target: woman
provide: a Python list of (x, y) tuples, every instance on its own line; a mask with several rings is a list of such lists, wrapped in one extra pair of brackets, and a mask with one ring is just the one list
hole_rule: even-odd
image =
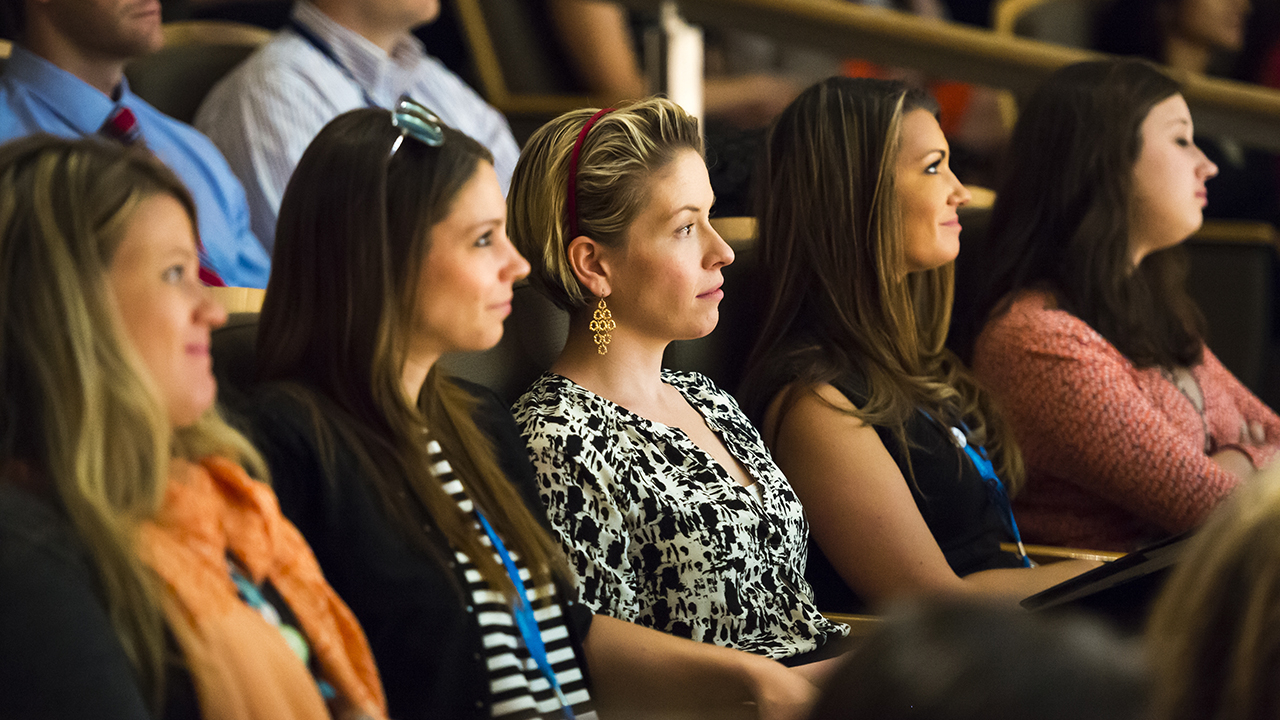
[[(1272, 12), (1272, 3), (1255, 3), (1250, 0), (1114, 0), (1101, 6), (1096, 18), (1094, 48), (1110, 54), (1135, 56), (1168, 66), (1176, 71), (1230, 78), (1248, 82), (1257, 82), (1262, 79), (1233, 62), (1246, 48), (1246, 39), (1254, 40), (1252, 6), (1257, 5), (1263, 20)], [(1259, 220), (1274, 223), (1280, 222), (1280, 189), (1276, 178), (1277, 157), (1272, 153), (1243, 145), (1231, 137), (1198, 136), (1194, 141), (1221, 170), (1214, 184), (1214, 192), (1204, 210), (1206, 217)]]
[(1156, 679), (1152, 720), (1189, 720), (1207, 718), (1230, 720), (1273, 717), (1280, 706), (1280, 695), (1274, 682), (1280, 639), (1274, 619), (1280, 598), (1280, 474), (1273, 468), (1244, 484), (1211, 515), (1185, 552), (1156, 600), (1146, 631), (1147, 652)]
[(257, 370), (269, 383), (258, 398), (253, 420), (284, 509), (312, 543), (324, 571), (364, 624), (383, 673), (393, 718), (561, 717), (563, 712), (583, 713), (593, 706), (666, 701), (731, 705), (755, 699), (765, 717), (796, 717), (816, 691), (782, 667), (742, 653), (720, 652), (592, 614), (576, 604), (557, 548), (544, 530), (525, 450), (508, 412), (484, 389), (451, 380), (434, 368), (444, 352), (486, 349), (499, 342), (512, 297), (512, 284), (529, 271), (506, 237), (504, 202), (489, 152), (412, 101), (403, 100), (394, 112), (371, 109), (348, 112), (328, 124), (304, 154), (283, 199), (273, 269), (259, 327)]
[(743, 399), (804, 506), (814, 533), (808, 574), (824, 607), (848, 611), (919, 593), (975, 592), (1018, 600), (1086, 569), (1085, 563), (1065, 563), (1028, 570), (1025, 558), (1001, 551), (1000, 543), (1018, 540), (1005, 489), (1016, 491), (1022, 478), (1021, 458), (989, 396), (944, 346), (951, 306), (953, 263), (959, 248), (958, 210), (971, 196), (948, 167), (949, 151), (930, 96), (897, 82), (832, 78), (809, 89), (778, 119), (767, 142), (759, 205), (761, 265), (770, 275), (766, 317), (744, 380)]
[(1026, 538), (1034, 542), (1125, 550), (1196, 526), (1222, 497), (1272, 456), (1280, 441), (1280, 419), (1236, 380), (1204, 344), (1200, 314), (1184, 290), (1179, 256), (1159, 251), (1178, 245), (1201, 226), (1207, 183), (1217, 169), (1193, 144), (1191, 116), (1177, 84), (1145, 61), (1125, 60), (1083, 63), (1063, 68), (1045, 81), (1025, 107), (1014, 136), (1007, 173), (992, 215), (989, 240), (974, 263), (986, 272), (966, 327), (985, 325), (973, 349), (974, 372), (1000, 397), (1025, 453), (1029, 481), (1017, 504)]
[(213, 410), (216, 388), (209, 363), (210, 333), (226, 316), (200, 284), (193, 202), (177, 178), (147, 153), (90, 140), (70, 141), (40, 135), (0, 148), (0, 363), (4, 406), (0, 418), (0, 622), (0, 717), (200, 717), (211, 720), (385, 717), (382, 692), (367, 643), (351, 614), (327, 585), (303, 539), (280, 514), (270, 489), (246, 475), (240, 464), (265, 477), (258, 453)]
[(685, 637), (802, 664), (831, 652), (847, 630), (821, 616), (803, 576), (807, 527), (801, 507), (754, 430), (730, 397), (701, 375), (662, 370), (663, 351), (672, 340), (702, 337), (717, 325), (723, 267), (733, 261), (733, 252), (708, 223), (713, 201), (696, 121), (668, 100), (652, 99), (619, 110), (569, 112), (535, 132), (516, 168), (510, 198), (512, 239), (526, 256), (537, 259), (530, 280), (571, 315), (564, 352), (516, 404), (515, 413), (538, 476), (540, 494), (579, 584), (579, 599), (595, 611)]

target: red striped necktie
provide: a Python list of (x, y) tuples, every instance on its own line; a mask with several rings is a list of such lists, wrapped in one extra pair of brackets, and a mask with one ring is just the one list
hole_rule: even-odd
[[(141, 135), (135, 114), (127, 107), (119, 105), (109, 116), (98, 131), (100, 135), (113, 139), (127, 145), (133, 145), (141, 142)], [(226, 285), (216, 271), (204, 264), (203, 259), (199, 271), (199, 278), (206, 286), (222, 287)]]
[(100, 135), (116, 140), (126, 145), (132, 145), (141, 140), (141, 136), (134, 113), (127, 107), (119, 105), (109, 116), (98, 131)]

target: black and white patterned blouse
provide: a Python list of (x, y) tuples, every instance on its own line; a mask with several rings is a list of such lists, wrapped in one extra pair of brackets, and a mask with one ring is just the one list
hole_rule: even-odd
[[(489, 674), (491, 717), (507, 720), (527, 720), (564, 717), (557, 696), (526, 648), (511, 607), (503, 593), (489, 584), (466, 554), (455, 550), (456, 559), (467, 581), (474, 616), (480, 626)], [(563, 693), (579, 718), (593, 717), (592, 700), (570, 639), (563, 614), (552, 583), (533, 588), (531, 575), (515, 551), (509, 550), (531, 597), (530, 607), (538, 624), (549, 662)], [(433, 472), (465, 515), (474, 515), (474, 507), (436, 441), (432, 440), (427, 445)], [(478, 520), (472, 524), (483, 546), (494, 549)], [(494, 559), (501, 568), (503, 562), (495, 550)]]
[(801, 504), (735, 400), (702, 375), (663, 370), (663, 380), (681, 392), (760, 487), (758, 499), (680, 430), (647, 420), (557, 374), (543, 374), (513, 408), (537, 474), (540, 495), (577, 576), (581, 602), (598, 612), (688, 638), (781, 659), (815, 650), (827, 640), (846, 635), (848, 628), (821, 617), (804, 576), (808, 529)]

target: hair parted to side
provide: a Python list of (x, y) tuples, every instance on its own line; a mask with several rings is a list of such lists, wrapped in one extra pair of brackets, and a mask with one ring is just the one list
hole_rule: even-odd
[(1022, 111), (1010, 144), (1004, 175), (992, 213), (987, 241), (973, 261), (984, 270), (975, 287), (960, 294), (965, 306), (957, 309), (957, 349), (967, 358), (984, 323), (1002, 310), (1019, 290), (1038, 288), (1054, 292), (1060, 307), (1085, 321), (1138, 367), (1194, 366), (1202, 359), (1203, 319), (1185, 289), (1185, 261), (1179, 249), (1154, 252), (1133, 269), (1130, 229), (1134, 168), (1142, 149), (1141, 125), (1154, 106), (1180, 92), (1180, 86), (1148, 61), (1125, 59), (1078, 63), (1055, 72), (1041, 84)]
[(801, 393), (854, 372), (867, 379), (868, 400), (853, 413), (868, 424), (892, 428), (906, 448), (904, 422), (920, 408), (949, 426), (963, 420), (992, 456), (997, 470), (1014, 491), (1024, 477), (1021, 456), (990, 395), (981, 389), (966, 368), (945, 347), (953, 296), (954, 265), (909, 274), (905, 255), (903, 222), (895, 179), (904, 116), (919, 109), (937, 115), (937, 104), (925, 93), (900, 82), (835, 77), (808, 88), (781, 115), (770, 130), (756, 186), (760, 263), (769, 279), (765, 318), (745, 374), (741, 393), (747, 414), (760, 423), (777, 393), (790, 386), (775, 419), (779, 424)]
[(1152, 720), (1251, 720), (1275, 717), (1280, 713), (1280, 688), (1275, 681), (1280, 662), (1280, 466), (1273, 465), (1236, 489), (1212, 514), (1191, 542), (1154, 604), (1146, 632), (1149, 660), (1154, 671), (1156, 686)]
[(399, 530), (418, 548), (444, 565), (451, 560), (424, 529), (424, 523), (439, 528), (452, 547), (468, 555), (491, 586), (515, 592), (510, 581), (430, 468), (425, 436), (437, 440), (469, 496), (542, 583), (560, 574), (560, 552), (527, 509), (498, 466), (488, 439), (474, 423), (471, 395), (433, 368), (414, 404), (404, 397), (402, 374), (414, 325), (421, 270), (429, 249), (431, 228), (449, 215), (457, 195), (491, 154), (472, 138), (445, 126), (442, 145), (433, 148), (408, 136), (393, 156), (388, 153), (399, 133), (386, 109), (359, 109), (339, 115), (316, 136), (297, 165), (281, 204), (270, 280), (259, 323), (256, 357), (259, 379), (285, 383), (291, 394), (311, 409), (324, 455), (320, 460), (334, 471), (336, 441), (350, 447)]
[[(647, 187), (652, 176), (670, 163), (684, 149), (704, 153), (697, 120), (666, 98), (651, 98), (605, 113), (588, 132), (581, 146), (576, 175), (576, 199), (579, 233), (612, 248), (624, 243), (627, 230), (648, 201)], [(531, 262), (530, 282), (563, 309), (572, 311), (593, 301), (572, 273), (566, 251), (571, 240), (567, 212), (570, 157), (584, 125), (598, 110), (589, 108), (571, 111), (542, 126), (528, 141), (515, 168), (508, 198), (508, 233), (515, 247)]]
[(194, 427), (172, 429), (154, 384), (122, 329), (106, 274), (126, 229), (144, 199), (165, 194), (180, 201), (195, 224), (195, 207), (184, 185), (148, 152), (92, 139), (70, 140), (41, 135), (12, 142), (0, 148), (0, 366), (0, 479), (33, 484), (53, 493), (92, 557), (109, 616), (147, 694), (158, 711), (163, 691), (164, 635), (151, 575), (134, 552), (136, 524), (156, 514), (164, 496), (170, 456), (197, 459), (211, 453), (225, 454), (262, 473), (262, 463), (254, 450), (211, 409)]

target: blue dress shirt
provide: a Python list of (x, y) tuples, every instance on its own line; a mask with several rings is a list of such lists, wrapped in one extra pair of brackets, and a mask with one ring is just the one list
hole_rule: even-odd
[(211, 141), (193, 128), (162, 113), (132, 93), (123, 79), (116, 101), (84, 81), (21, 47), (15, 46), (0, 81), (0, 142), (42, 132), (67, 137), (94, 136), (118, 106), (127, 106), (134, 114), (145, 146), (176, 173), (190, 191), (197, 207), (199, 236), (203, 246), (203, 261), (230, 286), (265, 288), (269, 276), (270, 258), (250, 228), (245, 191)]

